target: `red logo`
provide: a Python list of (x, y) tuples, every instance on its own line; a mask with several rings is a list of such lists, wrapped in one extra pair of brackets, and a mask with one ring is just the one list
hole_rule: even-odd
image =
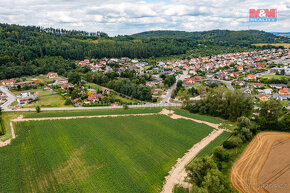
[(275, 9), (250, 9), (250, 18), (276, 18), (277, 16), (277, 10)]

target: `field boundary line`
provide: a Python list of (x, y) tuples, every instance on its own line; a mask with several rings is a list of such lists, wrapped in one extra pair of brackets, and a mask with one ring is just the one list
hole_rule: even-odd
[(228, 131), (227, 129), (221, 129), (220, 126), (222, 124), (216, 124), (187, 117), (175, 114), (174, 115), (174, 111), (172, 111), (164, 109), (160, 113), (168, 116), (173, 119), (184, 119), (193, 121), (198, 123), (205, 124), (215, 129), (200, 141), (197, 143), (185, 153), (183, 157), (178, 159), (176, 164), (173, 166), (169, 172), (169, 175), (165, 177), (165, 182), (162, 189), (161, 193), (172, 193), (174, 186), (177, 184), (181, 185), (186, 188), (190, 188), (191, 184), (184, 182), (185, 177), (186, 179), (187, 174), (185, 168), (197, 155), (200, 151), (204, 148), (219, 136), (225, 131), (229, 132)]

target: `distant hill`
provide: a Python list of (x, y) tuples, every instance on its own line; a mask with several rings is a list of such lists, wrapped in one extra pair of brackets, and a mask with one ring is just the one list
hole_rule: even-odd
[(233, 31), (227, 30), (215, 30), (200, 32), (196, 32), (174, 31), (167, 31), (160, 30), (158, 31), (150, 31), (134, 34), (133, 33), (132, 37), (140, 37), (138, 38), (144, 37), (142, 38), (149, 37), (153, 38), (160, 37), (169, 37), (173, 38), (182, 37), (191, 38), (197, 40), (205, 40), (226, 41), (240, 43), (252, 43), (254, 42), (261, 43), (281, 41), (286, 41), (288, 40), (283, 37), (279, 37), (274, 34), (262, 31), (256, 30)]
[(278, 36), (282, 36), (290, 38), (290, 32), (270, 32), (273, 34)]

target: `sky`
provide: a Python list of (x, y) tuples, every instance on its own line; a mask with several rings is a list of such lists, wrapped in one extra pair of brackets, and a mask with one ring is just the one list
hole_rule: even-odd
[[(290, 0), (191, 0), (0, 0), (0, 23), (4, 23), (24, 25), (29, 25), (69, 29), (84, 30), (90, 32), (102, 31), (107, 33), (111, 36), (120, 35), (128, 35), (140, 32), (154, 30), (203, 31), (217, 29), (242, 30), (255, 29), (271, 32), (290, 32)], [(278, 15), (278, 21), (265, 23), (249, 22), (249, 9), (277, 9)]]

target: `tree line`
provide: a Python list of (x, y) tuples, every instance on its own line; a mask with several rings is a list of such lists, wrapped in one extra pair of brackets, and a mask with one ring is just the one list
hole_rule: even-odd
[[(143, 81), (139, 83), (139, 79), (134, 76), (133, 74), (131, 78), (125, 78), (119, 77), (119, 74), (115, 72), (108, 73), (104, 73), (96, 72), (98, 73), (90, 72), (89, 72), (83, 76), (85, 81), (94, 83), (102, 86), (107, 87), (127, 96), (138, 99), (144, 101), (151, 101), (152, 99), (152, 91), (150, 87), (143, 85), (147, 82), (143, 80), (149, 79), (152, 77), (148, 75), (141, 76)], [(123, 76), (125, 76), (124, 73)]]
[(236, 90), (232, 91), (226, 88), (222, 87), (216, 87), (209, 90), (206, 96), (202, 97), (200, 101), (197, 101), (193, 103), (187, 104), (186, 108), (191, 112), (194, 113), (208, 114), (212, 116), (216, 116), (231, 120), (232, 121), (236, 121), (238, 117), (245, 116), (249, 116), (252, 112), (254, 105), (252, 97), (245, 97), (241, 90)]
[(0, 135), (4, 135), (6, 133), (6, 129), (2, 116), (2, 109), (0, 106)]

